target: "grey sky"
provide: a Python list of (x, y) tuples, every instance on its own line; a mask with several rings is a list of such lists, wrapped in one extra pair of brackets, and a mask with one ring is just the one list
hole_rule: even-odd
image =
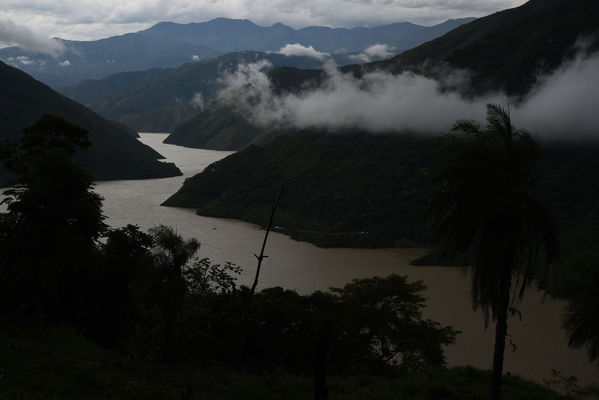
[(247, 18), (261, 25), (270, 25), (279, 21), (295, 28), (313, 25), (325, 25), (337, 27), (371, 26), (404, 21), (427, 25), (438, 23), (447, 19), (472, 16), (478, 17), (523, 4), (527, 0), (25, 0), (2, 0), (0, 6), (0, 17), (29, 29), (44, 37), (59, 37), (76, 40), (91, 40), (144, 29), (160, 21), (170, 21), (184, 23), (206, 21), (216, 17)]

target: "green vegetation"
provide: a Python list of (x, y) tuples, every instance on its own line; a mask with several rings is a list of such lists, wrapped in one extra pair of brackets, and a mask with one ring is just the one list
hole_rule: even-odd
[[(297, 134), (282, 136), (262, 146), (251, 146), (212, 165), (203, 172), (187, 180), (182, 188), (163, 205), (196, 208), (201, 215), (241, 219), (265, 226), (271, 205), (284, 181), (289, 185), (277, 215), (277, 228), (296, 238), (309, 241), (325, 247), (334, 246), (380, 247), (430, 243), (429, 233), (423, 222), (428, 196), (432, 188), (430, 170), (438, 155), (439, 138), (405, 135), (374, 135), (356, 132), (327, 132), (308, 130)], [(541, 158), (537, 172), (539, 197), (555, 217), (563, 237), (564, 255), (592, 254), (598, 250), (595, 238), (599, 237), (599, 225), (593, 218), (599, 211), (595, 200), (599, 192), (599, 185), (594, 177), (599, 173), (599, 145), (592, 143), (541, 142), (540, 146)]]
[(493, 378), (491, 398), (497, 400), (501, 399), (501, 385), (506, 339), (508, 332), (508, 316), (513, 290), (522, 297), (526, 288), (535, 276), (535, 270), (540, 262), (546, 268), (557, 259), (559, 252), (557, 233), (550, 215), (532, 193), (534, 183), (532, 179), (538, 156), (536, 144), (528, 132), (514, 128), (508, 111), (490, 103), (487, 107), (487, 124), (484, 128), (478, 121), (463, 120), (456, 122), (453, 127), (454, 134), (446, 137), (442, 149), (442, 160), (435, 172), (435, 189), (429, 205), (428, 214), (433, 226), (433, 235), (452, 256), (467, 254), (469, 261), (469, 267), (472, 272), (472, 298), (475, 308), (481, 307), (488, 319), (489, 314), (496, 322), (495, 345), (493, 361)]
[[(180, 171), (172, 164), (168, 164), (158, 161), (161, 156), (150, 148), (142, 144), (127, 132), (122, 130), (112, 123), (100, 117), (88, 109), (59, 94), (22, 72), (0, 62), (0, 85), (2, 89), (0, 96), (0, 106), (3, 112), (0, 122), (0, 140), (6, 138), (17, 140), (20, 136), (23, 129), (33, 123), (45, 114), (57, 115), (76, 125), (80, 126), (89, 132), (89, 139), (91, 146), (77, 153), (75, 157), (79, 165), (90, 171), (94, 179), (136, 179), (166, 177), (180, 175)], [(5, 184), (10, 177), (6, 171), (0, 167), (0, 185)]]
[[(270, 400), (311, 399), (311, 388), (310, 378), (297, 374), (283, 368), (255, 373), (241, 372), (219, 365), (203, 365), (193, 369), (186, 365), (166, 366), (145, 361), (133, 360), (114, 351), (102, 349), (69, 328), (55, 328), (33, 333), (30, 327), (3, 326), (0, 331), (0, 397), (9, 400), (17, 399), (30, 400), (44, 399), (69, 400), (77, 399), (96, 400), (173, 400), (182, 398), (216, 400)], [(491, 374), (470, 368), (455, 368), (400, 376), (396, 378), (366, 376), (333, 376), (329, 381), (332, 400), (354, 400), (363, 399), (390, 400), (399, 399), (422, 400), (440, 399), (455, 400), (488, 399), (487, 394)], [(561, 396), (541, 386), (513, 377), (506, 377), (504, 388), (506, 398), (517, 400), (573, 400), (573, 397)]]
[(177, 127), (163, 142), (188, 147), (221, 150), (237, 150), (255, 142), (260, 143), (280, 134), (285, 134), (286, 130), (278, 129), (268, 130), (255, 125), (231, 108), (212, 103), (207, 109), (203, 110), (194, 117)]
[(252, 146), (212, 165), (203, 172), (187, 180), (182, 189), (166, 201), (163, 205), (198, 208), (199, 214), (217, 217), (232, 217), (264, 225), (270, 214), (270, 205), (275, 199), (282, 184), (286, 182), (286, 194), (277, 212), (276, 227), (298, 239), (307, 239), (324, 246), (350, 245), (379, 247), (407, 245), (426, 242), (428, 238), (427, 230), (422, 222), (428, 189), (427, 170), (434, 152), (434, 139), (403, 135), (372, 135), (343, 132), (327, 134), (314, 131), (305, 131), (298, 134), (282, 136), (261, 147)]

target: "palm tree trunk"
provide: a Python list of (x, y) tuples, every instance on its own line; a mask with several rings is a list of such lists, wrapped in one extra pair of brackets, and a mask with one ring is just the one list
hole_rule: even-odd
[(493, 371), (491, 395), (491, 400), (500, 400), (501, 396), (501, 384), (503, 369), (505, 347), (508, 328), (507, 322), (510, 299), (511, 279), (511, 273), (507, 268), (503, 276), (501, 277), (500, 288), (500, 299), (496, 325), (495, 340), (493, 363)]

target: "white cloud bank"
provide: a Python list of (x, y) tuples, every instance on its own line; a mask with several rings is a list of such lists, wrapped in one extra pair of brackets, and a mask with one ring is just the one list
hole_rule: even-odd
[(346, 128), (358, 128), (373, 132), (408, 131), (433, 134), (449, 130), (457, 119), (470, 119), (483, 120), (487, 103), (511, 104), (512, 116), (515, 126), (529, 130), (535, 135), (547, 137), (566, 136), (582, 136), (599, 138), (599, 113), (597, 109), (597, 94), (599, 90), (599, 55), (587, 58), (579, 58), (540, 80), (538, 85), (524, 101), (518, 104), (513, 100), (499, 93), (467, 100), (455, 92), (442, 89), (460, 82), (466, 85), (463, 72), (450, 73), (444, 83), (410, 73), (395, 75), (380, 72), (368, 73), (359, 80), (350, 75), (341, 74), (333, 63), (329, 62), (325, 69), (328, 76), (322, 87), (297, 94), (275, 95), (264, 69), (270, 66), (266, 61), (242, 66), (235, 72), (225, 77), (226, 86), (219, 94), (218, 101), (237, 106), (258, 124), (263, 126), (290, 124), (298, 128), (317, 126), (333, 129)]
[(32, 30), (24, 26), (19, 26), (10, 20), (6, 19), (0, 19), (0, 44), (6, 46), (17, 45), (26, 50), (32, 52), (46, 54), (57, 58), (65, 49), (63, 43), (55, 39), (49, 39), (37, 34)]
[(286, 56), (295, 56), (308, 57), (323, 61), (330, 59), (331, 55), (329, 53), (317, 51), (313, 46), (304, 46), (298, 43), (293, 44), (287, 44), (277, 52)]

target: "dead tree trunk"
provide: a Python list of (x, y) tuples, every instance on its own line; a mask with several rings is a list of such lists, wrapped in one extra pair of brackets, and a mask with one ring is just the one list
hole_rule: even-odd
[(262, 263), (264, 259), (268, 257), (264, 253), (268, 237), (272, 229), (273, 222), (275, 214), (284, 193), (284, 185), (283, 185), (275, 202), (272, 208), (272, 210), (267, 227), (261, 249), (260, 255), (253, 254), (258, 261), (257, 268), (253, 284), (252, 285), (250, 293), (250, 301), (254, 294), (258, 283)]
[(241, 352), (240, 369), (244, 370), (246, 367), (248, 355), (249, 339), (247, 329), (247, 318), (251, 310), (252, 301), (258, 284), (262, 263), (264, 259), (268, 257), (264, 254), (268, 237), (272, 229), (275, 214), (283, 196), (285, 185), (283, 185), (273, 206), (265, 234), (260, 253), (259, 255), (254, 254), (258, 262), (255, 277), (250, 291), (250, 295), (247, 301), (245, 313), (243, 313), (241, 324), (243, 333), (243, 337), (241, 343)]

